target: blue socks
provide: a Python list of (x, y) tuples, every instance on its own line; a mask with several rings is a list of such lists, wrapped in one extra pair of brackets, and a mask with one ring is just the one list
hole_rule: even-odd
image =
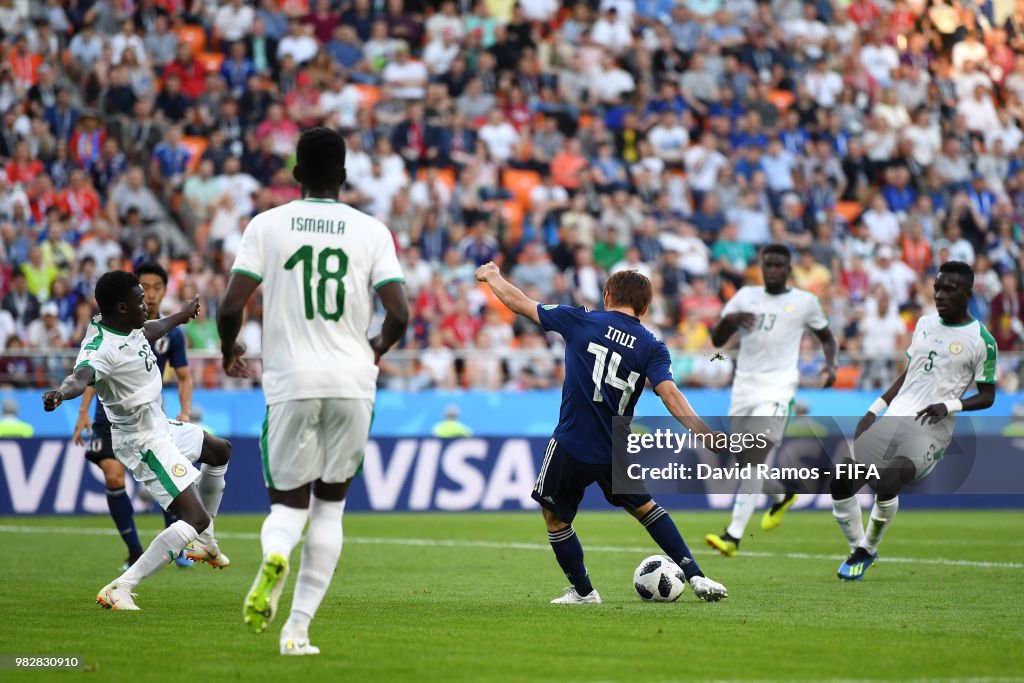
[(580, 596), (589, 595), (593, 590), (584, 562), (584, 555), (582, 547), (573, 527), (570, 525), (560, 530), (548, 532), (549, 541), (559, 564), (568, 579)]
[(680, 566), (688, 580), (695, 576), (704, 576), (692, 555), (692, 554), (666, 510), (656, 503), (639, 521), (646, 529), (652, 538), (663, 551), (667, 555)]
[(134, 520), (134, 512), (131, 500), (124, 487), (115, 490), (107, 489), (106, 494), (109, 511), (117, 529), (129, 551), (129, 561), (133, 562), (143, 554), (143, 549), (139, 540)]

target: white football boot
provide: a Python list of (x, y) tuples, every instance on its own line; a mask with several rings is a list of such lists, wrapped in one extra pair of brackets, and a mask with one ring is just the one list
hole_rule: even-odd
[(690, 584), (696, 596), (704, 601), (715, 602), (724, 599), (728, 597), (727, 590), (725, 586), (704, 576), (695, 576), (690, 579)]
[(309, 642), (308, 632), (304, 629), (299, 629), (286, 624), (281, 633), (280, 640), (280, 651), (281, 655), (290, 656), (315, 655), (320, 654), (320, 649)]
[(551, 600), (551, 604), (601, 604), (601, 600), (600, 596), (596, 590), (592, 590), (588, 595), (584, 596), (579, 595), (575, 588), (570, 586), (565, 591), (564, 595), (558, 598)]
[(96, 602), (106, 609), (126, 611), (140, 611), (140, 607), (134, 601), (135, 594), (124, 588), (119, 586), (116, 580), (103, 588), (96, 596)]

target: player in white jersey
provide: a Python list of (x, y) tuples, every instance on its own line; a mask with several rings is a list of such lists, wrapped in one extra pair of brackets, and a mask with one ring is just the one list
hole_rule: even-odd
[[(319, 653), (308, 641), (308, 628), (328, 588), (342, 548), (342, 516), (346, 491), (361, 462), (371, 424), (379, 358), (403, 336), (409, 316), (402, 275), (391, 232), (380, 221), (336, 201), (345, 178), (345, 145), (339, 134), (325, 127), (306, 130), (299, 140), (294, 175), (302, 187), (302, 198), (257, 215), (247, 227), (217, 316), (226, 373), (233, 376), (245, 376), (244, 348), (236, 342), (246, 303), (259, 284), (263, 282), (263, 386), (268, 407), (261, 442), (263, 472), (271, 506), (261, 532), (263, 562), (244, 604), (244, 620), (253, 633), (264, 633), (274, 617), (288, 571), (290, 553), (299, 541), (308, 518), (309, 528), (303, 548), (290, 616), (280, 634), (280, 652), (291, 656)], [(367, 336), (372, 310), (372, 287), (387, 310), (381, 333), (370, 340)]]
[[(223, 494), (225, 470), (232, 450), (229, 442), (206, 433), (197, 426), (167, 419), (161, 407), (162, 377), (151, 344), (176, 327), (197, 316), (199, 308), (198, 296), (178, 313), (159, 320), (150, 320), (142, 286), (134, 274), (113, 270), (99, 278), (94, 293), (102, 315), (92, 323), (82, 343), (73, 374), (65, 378), (58, 390), (46, 392), (43, 397), (45, 411), (52, 411), (64, 401), (79, 397), (87, 386), (93, 385), (112, 426), (111, 436), (114, 455), (163, 508), (172, 511), (178, 519), (159, 534), (135, 563), (98, 593), (96, 601), (105, 608), (117, 610), (138, 610), (133, 591), (137, 584), (175, 558), (189, 545), (190, 556), (221, 569), (229, 564), (213, 536), (213, 523)], [(195, 462), (203, 463), (202, 473), (195, 468)]]
[[(851, 554), (836, 572), (841, 580), (859, 580), (878, 556), (877, 549), (898, 508), (898, 494), (903, 487), (926, 476), (940, 459), (951, 441), (957, 412), (987, 409), (995, 402), (996, 342), (981, 322), (971, 318), (968, 309), (975, 275), (967, 263), (952, 261), (942, 264), (934, 283), (936, 314), (923, 317), (917, 322), (909, 350), (907, 369), (882, 396), (874, 402), (857, 426), (852, 456), (857, 463), (876, 466), (879, 475), (877, 479), (835, 477), (831, 483), (834, 515), (849, 544)], [(869, 525), (865, 531), (856, 492), (869, 482), (876, 494)], [(963, 398), (971, 383), (977, 386), (977, 394)], [(876, 423), (876, 416), (884, 410), (886, 415)]]
[[(760, 256), (764, 287), (743, 286), (726, 304), (720, 320), (712, 332), (712, 341), (718, 347), (725, 346), (735, 333), (740, 337), (729, 412), (732, 432), (767, 433), (768, 448), (750, 450), (738, 456), (739, 465), (765, 463), (782, 438), (799, 382), (798, 366), (801, 341), (805, 330), (811, 330), (821, 343), (825, 354), (824, 387), (830, 387), (835, 381), (837, 344), (828, 326), (828, 320), (817, 297), (808, 292), (787, 286), (791, 271), (791, 255), (788, 247), (778, 244), (765, 246)], [(723, 534), (708, 534), (704, 540), (726, 557), (734, 556), (762, 492), (768, 492), (773, 504), (762, 518), (761, 529), (768, 532), (779, 525), (783, 514), (796, 500), (795, 494), (789, 493), (777, 482), (756, 478), (741, 481), (734, 502), (731, 521)]]

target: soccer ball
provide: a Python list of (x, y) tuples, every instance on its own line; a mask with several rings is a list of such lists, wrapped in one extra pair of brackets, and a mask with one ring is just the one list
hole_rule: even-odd
[(643, 601), (670, 602), (677, 600), (684, 591), (686, 584), (685, 576), (681, 568), (669, 557), (662, 555), (653, 555), (643, 560), (635, 570), (633, 582), (636, 593)]

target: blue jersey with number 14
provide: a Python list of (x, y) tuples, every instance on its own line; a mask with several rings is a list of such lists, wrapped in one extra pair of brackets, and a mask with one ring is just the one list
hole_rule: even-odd
[(566, 341), (565, 358), (565, 373), (559, 421), (552, 437), (576, 459), (589, 464), (612, 464), (612, 421), (614, 417), (632, 417), (634, 409), (647, 380), (654, 386), (672, 378), (671, 361), (667, 347), (642, 325), (638, 318), (615, 311), (591, 311), (582, 307), (538, 305), (538, 315), (543, 329), (560, 333)]

